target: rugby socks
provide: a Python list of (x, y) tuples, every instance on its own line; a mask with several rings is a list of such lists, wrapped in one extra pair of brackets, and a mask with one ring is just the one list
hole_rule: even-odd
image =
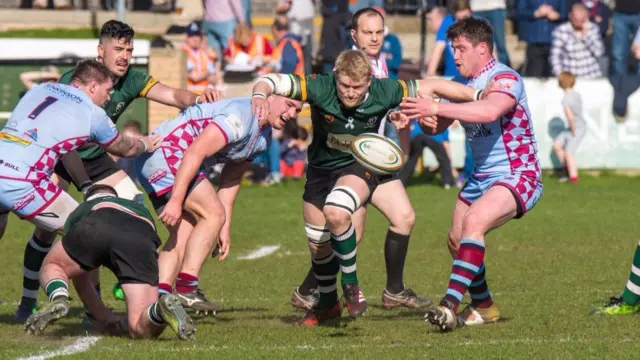
[(337, 276), (339, 269), (339, 263), (335, 253), (331, 252), (329, 256), (319, 259), (312, 259), (312, 268), (318, 284), (319, 298), (317, 306), (322, 309), (330, 309), (338, 302), (337, 283)]
[(300, 286), (298, 287), (298, 291), (300, 295), (305, 296), (311, 295), (312, 290), (316, 289), (318, 286), (318, 282), (315, 276), (313, 271), (313, 267), (308, 270), (307, 275)]
[(172, 291), (172, 286), (166, 283), (160, 283), (158, 286), (159, 296), (165, 295), (167, 294), (171, 294), (173, 290)]
[(149, 319), (151, 323), (157, 326), (162, 326), (166, 324), (159, 311), (159, 306), (157, 301), (148, 307), (147, 314)]
[(24, 254), (23, 266), (23, 291), (21, 303), (25, 305), (32, 303), (35, 307), (38, 291), (40, 286), (39, 281), (39, 272), (43, 261), (49, 251), (50, 251), (52, 244), (46, 244), (41, 242), (34, 234), (27, 243)]
[(485, 250), (485, 246), (484, 242), (479, 241), (467, 238), (462, 238), (458, 251), (454, 260), (447, 291), (444, 299), (449, 301), (453, 306), (451, 310), (455, 313), (457, 310), (467, 289), (471, 284), (473, 279), (478, 273), (484, 261)]
[(68, 285), (66, 281), (59, 278), (50, 280), (45, 287), (45, 291), (49, 299), (49, 301), (53, 301), (57, 298), (61, 297), (65, 300), (68, 300), (69, 294), (68, 289)]
[(622, 295), (622, 299), (625, 304), (635, 305), (640, 303), (640, 241), (635, 251), (632, 265), (630, 274), (625, 288)]
[(179, 293), (187, 293), (195, 291), (198, 287), (198, 277), (182, 272), (178, 274), (176, 281), (176, 291)]
[(342, 285), (352, 284), (357, 285), (358, 283), (356, 269), (356, 234), (353, 224), (349, 224), (347, 230), (340, 234), (335, 234), (331, 233), (331, 245), (336, 255), (339, 259), (340, 269), (342, 273), (341, 282)]
[(403, 273), (410, 235), (404, 235), (396, 233), (389, 229), (387, 233), (384, 247), (385, 265), (386, 265), (387, 279), (386, 289), (389, 293), (398, 294), (404, 290)]
[[(94, 285), (94, 288), (100, 298), (101, 298), (101, 288), (100, 283), (98, 283)], [(92, 319), (94, 319), (94, 318), (86, 307), (83, 308), (85, 315)]]
[(468, 286), (468, 291), (472, 300), (472, 305), (477, 308), (487, 308), (493, 305), (493, 303), (488, 287), (486, 280), (486, 275), (485, 264), (483, 263), (475, 277), (473, 279), (469, 287)]

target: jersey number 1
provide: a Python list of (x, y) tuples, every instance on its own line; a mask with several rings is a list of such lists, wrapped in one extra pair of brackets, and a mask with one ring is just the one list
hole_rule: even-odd
[(50, 96), (47, 96), (42, 103), (39, 104), (28, 116), (28, 118), (32, 119), (32, 120), (39, 116), (41, 112), (54, 103), (58, 101), (58, 99), (54, 97)]

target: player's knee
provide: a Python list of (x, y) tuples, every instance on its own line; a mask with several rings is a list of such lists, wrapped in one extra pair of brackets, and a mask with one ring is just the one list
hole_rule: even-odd
[(409, 209), (400, 210), (397, 212), (394, 220), (391, 225), (393, 229), (397, 232), (405, 234), (409, 234), (412, 230), (415, 224), (415, 212), (412, 207), (407, 208)]
[(466, 214), (463, 220), (462, 227), (463, 228), (462, 232), (467, 234), (471, 233), (475, 233), (484, 234), (486, 226), (485, 222), (479, 212), (471, 211)]
[(452, 230), (450, 230), (448, 234), (447, 241), (447, 245), (452, 255), (456, 254), (460, 243), (461, 237), (459, 233)]
[(351, 188), (344, 186), (338, 186), (333, 189), (327, 197), (323, 209), (323, 213), (327, 222), (331, 225), (336, 226), (343, 225), (351, 221), (351, 217), (355, 211), (359, 208), (361, 204), (359, 195)]

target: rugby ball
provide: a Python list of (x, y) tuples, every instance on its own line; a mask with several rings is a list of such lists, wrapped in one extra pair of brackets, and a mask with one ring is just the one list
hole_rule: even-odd
[(369, 170), (379, 175), (386, 175), (394, 173), (398, 171), (404, 166), (405, 162), (404, 154), (402, 150), (397, 144), (387, 137), (374, 133), (365, 133), (356, 137), (351, 144), (350, 149), (356, 161)]

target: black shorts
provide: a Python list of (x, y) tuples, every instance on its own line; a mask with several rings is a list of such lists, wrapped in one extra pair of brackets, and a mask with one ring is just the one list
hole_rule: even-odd
[(69, 256), (85, 270), (89, 271), (104, 266), (111, 270), (115, 275), (120, 283), (141, 283), (158, 286), (158, 254), (157, 249), (161, 245), (161, 241), (155, 230), (145, 221), (118, 210), (110, 208), (104, 208), (92, 212), (75, 224), (69, 232), (62, 237), (62, 245)]
[[(378, 186), (398, 178), (396, 173), (389, 175), (376, 175), (355, 161), (354, 163), (337, 169), (321, 169), (308, 166), (303, 196), (304, 201), (315, 205), (319, 207), (323, 207), (325, 203), (326, 198), (335, 185), (338, 179), (346, 175), (354, 175), (364, 180), (369, 187), (370, 196)], [(370, 199), (363, 199), (362, 205), (365, 205)]]
[[(116, 162), (106, 153), (92, 159), (83, 159), (83, 163), (88, 176), (93, 183), (98, 182), (114, 174), (120, 170), (120, 168)], [(73, 183), (78, 189), (80, 185), (74, 183), (61, 161), (59, 161), (55, 167), (55, 173), (69, 183)]]

